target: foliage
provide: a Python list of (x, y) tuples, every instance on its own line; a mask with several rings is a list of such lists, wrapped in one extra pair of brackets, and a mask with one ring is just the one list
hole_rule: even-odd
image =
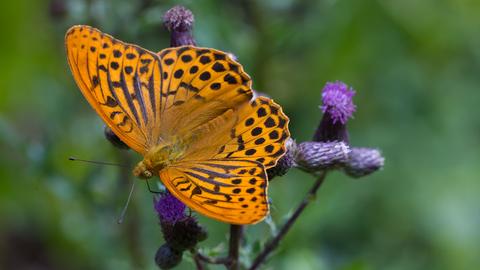
[[(380, 147), (389, 162), (384, 170), (369, 178), (355, 181), (339, 173), (332, 174), (314, 202), (285, 239), (270, 266), (275, 269), (470, 269), (479, 265), (480, 233), (479, 206), (480, 118), (474, 107), (480, 98), (479, 5), (472, 0), (412, 1), (348, 0), (222, 1), (207, 0), (203, 1), (180, 1), (192, 10), (196, 17), (195, 35), (199, 44), (233, 52), (253, 78), (255, 88), (272, 96), (292, 119), (291, 132), (300, 141), (310, 139), (320, 118), (320, 90), (326, 81), (342, 80), (356, 88), (357, 111), (349, 126), (351, 144)], [(63, 47), (63, 34), (73, 24), (92, 24), (127, 41), (135, 42), (155, 51), (169, 45), (168, 33), (161, 27), (161, 14), (178, 2), (168, 1), (45, 0), (41, 1), (10, 1), (3, 3), (0, 16), (1, 27), (0, 109), (0, 268), (75, 269), (155, 269), (154, 256), (163, 241), (147, 188), (137, 188), (124, 225), (115, 223), (128, 194), (128, 185), (118, 168), (72, 163), (66, 159), (71, 155), (91, 159), (118, 162), (132, 162), (140, 157), (133, 155), (121, 155), (104, 140), (102, 124), (78, 91), (68, 70)], [(269, 192), (274, 203), (272, 219), (278, 224), (313, 182), (306, 173), (291, 171), (283, 177), (274, 179)], [(200, 222), (214, 232), (201, 246), (214, 247), (227, 238), (228, 226), (200, 217)], [(248, 228), (248, 241), (253, 251), (270, 232), (269, 224), (262, 224)], [(190, 269), (191, 263), (184, 260), (178, 269)]]

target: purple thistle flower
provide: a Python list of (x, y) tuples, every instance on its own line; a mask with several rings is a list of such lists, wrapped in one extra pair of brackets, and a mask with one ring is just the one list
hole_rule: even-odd
[(334, 82), (336, 83), (327, 83), (322, 91), (322, 104), (321, 109), (324, 114), (326, 113), (330, 114), (334, 125), (338, 122), (345, 125), (349, 117), (350, 119), (357, 108), (353, 103), (352, 97), (355, 95), (355, 91), (344, 83), (339, 81)]
[(165, 240), (174, 250), (181, 251), (187, 250), (193, 248), (197, 243), (206, 239), (207, 237), (207, 232), (203, 226), (201, 226), (193, 216), (185, 215), (186, 206), (175, 197), (168, 192), (166, 192), (154, 199), (154, 206), (160, 218), (160, 224), (163, 234)]
[(194, 21), (194, 17), (192, 12), (188, 9), (182, 6), (175, 6), (170, 9), (164, 14), (163, 19), (164, 25), (169, 31), (174, 30), (181, 30), (185, 31), (191, 29), (193, 25)]
[(338, 81), (333, 83), (327, 83), (322, 91), (322, 101), (323, 105), (320, 108), (324, 114), (320, 124), (315, 133), (313, 140), (319, 142), (340, 141), (349, 142), (347, 129), (346, 128), (346, 124), (349, 118), (352, 118), (353, 113), (356, 109), (352, 99), (355, 94), (355, 91), (342, 82)]
[(174, 224), (178, 221), (186, 217), (185, 212), (186, 206), (180, 201), (175, 197), (168, 192), (164, 192), (158, 197), (154, 199), (154, 207), (157, 212), (162, 223)]

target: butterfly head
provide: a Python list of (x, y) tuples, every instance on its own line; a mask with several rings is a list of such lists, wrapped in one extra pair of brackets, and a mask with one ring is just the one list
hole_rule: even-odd
[(133, 171), (134, 175), (140, 178), (144, 179), (148, 179), (152, 177), (160, 171), (166, 167), (173, 163), (177, 160), (183, 155), (182, 144), (175, 143), (166, 145), (162, 144), (157, 146), (151, 149), (145, 154), (144, 159), (137, 164)]
[(142, 161), (140, 161), (136, 166), (133, 171), (133, 174), (137, 177), (144, 179), (148, 179), (152, 177), (153, 177), (152, 167), (147, 165), (150, 163), (145, 160)]

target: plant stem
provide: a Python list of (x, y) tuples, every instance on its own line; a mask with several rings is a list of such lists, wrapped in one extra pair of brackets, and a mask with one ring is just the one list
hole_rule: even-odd
[(210, 257), (202, 254), (197, 251), (195, 254), (195, 256), (198, 260), (211, 264), (222, 264), (226, 265), (230, 264), (230, 258), (228, 257)]
[(229, 270), (238, 270), (240, 265), (239, 262), (239, 255), (240, 243), (243, 236), (243, 226), (241, 225), (231, 225), (230, 228), (230, 233), (229, 252), (228, 259), (229, 257), (229, 262), (227, 266)]
[(204, 266), (202, 260), (199, 255), (195, 249), (192, 249), (191, 252), (195, 265), (197, 270), (204, 270)]
[(269, 254), (275, 250), (280, 242), (295, 222), (306, 207), (312, 200), (315, 197), (316, 193), (323, 183), (325, 179), (326, 175), (326, 171), (322, 171), (320, 175), (312, 187), (303, 200), (292, 215), (286, 222), (282, 227), (278, 234), (266, 244), (265, 248), (262, 251), (255, 259), (252, 264), (249, 270), (254, 270), (258, 268), (267, 258)]

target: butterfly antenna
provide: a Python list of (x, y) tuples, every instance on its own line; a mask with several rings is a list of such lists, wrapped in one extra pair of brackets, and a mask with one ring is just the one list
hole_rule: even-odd
[(127, 210), (132, 196), (134, 190), (135, 184), (136, 181), (133, 181), (131, 187), (126, 203), (120, 215), (120, 216), (117, 221), (118, 224), (122, 224), (124, 220), (126, 213)]
[(96, 161), (81, 159), (79, 159), (75, 157), (69, 157), (68, 159), (71, 161), (78, 161), (82, 162), (95, 164), (102, 165), (114, 166), (123, 167), (128, 167), (128, 166), (120, 164), (112, 163), (108, 162)]

